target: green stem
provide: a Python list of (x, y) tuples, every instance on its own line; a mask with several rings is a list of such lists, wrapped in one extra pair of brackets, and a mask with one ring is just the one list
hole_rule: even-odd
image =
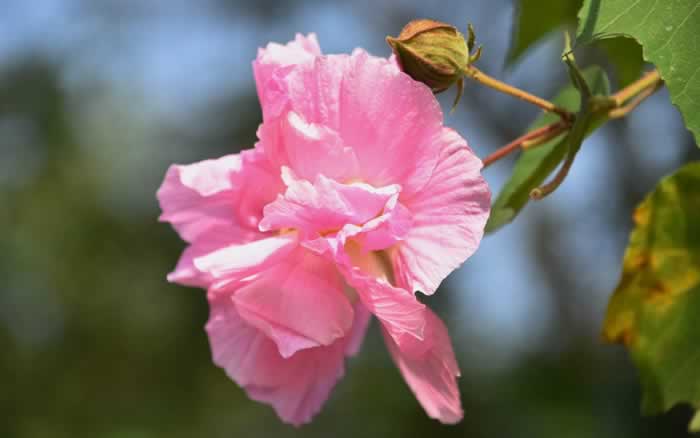
[[(540, 145), (570, 130), (576, 117), (575, 115), (553, 104), (514, 87), (501, 82), (485, 74), (473, 66), (469, 66), (465, 72), (467, 76), (485, 85), (535, 104), (548, 111), (559, 114), (564, 119), (534, 130), (521, 136), (487, 156), (483, 161), (484, 168), (505, 157), (519, 149), (526, 150)], [(636, 81), (611, 96), (590, 96), (590, 107), (588, 111), (597, 114), (606, 114), (609, 119), (621, 118), (627, 115), (648, 97), (662, 87), (663, 83), (658, 71), (654, 70), (646, 74)], [(565, 178), (573, 162), (573, 158), (568, 157), (552, 181), (534, 190), (531, 196), (535, 199), (540, 199), (553, 191)]]
[(611, 96), (611, 97), (617, 108), (621, 107), (629, 100), (644, 92), (645, 90), (658, 87), (663, 81), (657, 69), (647, 73), (639, 79)]
[(537, 141), (538, 143), (541, 138), (548, 138), (550, 139), (568, 129), (568, 122), (559, 121), (534, 130), (524, 135), (519, 137), (506, 145), (500, 148), (488, 156), (483, 161), (483, 166), (484, 168), (503, 158), (528, 143)]
[(563, 119), (569, 121), (573, 120), (574, 114), (546, 100), (520, 89), (507, 84), (492, 77), (486, 74), (474, 66), (470, 65), (464, 70), (464, 74), (469, 78), (473, 80), (498, 91), (512, 96), (533, 104), (548, 112), (556, 113)]

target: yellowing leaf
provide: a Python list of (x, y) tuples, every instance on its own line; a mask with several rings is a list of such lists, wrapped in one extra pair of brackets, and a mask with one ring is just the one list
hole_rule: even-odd
[[(669, 410), (674, 404), (686, 402), (700, 409), (700, 161), (684, 167), (673, 175), (662, 180), (655, 190), (641, 203), (634, 214), (635, 228), (631, 234), (629, 244), (624, 257), (622, 278), (609, 304), (603, 334), (608, 341), (623, 343), (629, 351), (639, 371), (644, 393), (642, 405), (643, 412), (649, 414)], [(696, 429), (699, 425), (696, 418), (691, 426)]]

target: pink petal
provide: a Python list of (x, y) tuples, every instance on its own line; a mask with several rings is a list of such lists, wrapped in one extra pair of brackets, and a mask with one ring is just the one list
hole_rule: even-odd
[(371, 319), (372, 314), (360, 303), (354, 305), (354, 319), (351, 332), (346, 338), (346, 345), (345, 352), (346, 356), (355, 356), (360, 350), (368, 329)]
[(423, 190), (411, 197), (402, 197), (401, 200), (412, 213), (412, 226), (393, 254), (393, 263), (399, 286), (432, 295), (444, 278), (476, 251), (483, 235), (484, 227), (490, 213), (490, 191), (480, 172), (482, 164), (459, 135), (446, 127), (440, 140), (442, 147), (439, 162), (428, 183)]
[[(313, 61), (297, 65), (275, 81), (274, 91), (284, 103), (277, 105), (275, 117), (266, 117), (261, 133), (261, 142), (273, 162), (288, 165), (298, 174), (312, 181), (319, 172), (328, 176), (342, 174), (345, 179), (363, 181), (376, 187), (400, 184), (406, 196), (414, 193), (426, 184), (437, 162), (441, 147), (442, 111), (428, 87), (411, 79), (388, 60), (370, 56), (365, 51), (357, 50), (351, 55), (332, 55), (317, 57)], [(291, 110), (306, 128), (298, 128), (285, 138), (278, 131), (288, 131), (290, 127), (267, 126)], [(321, 163), (328, 163), (340, 154), (349, 155), (344, 148), (351, 148), (356, 161), (348, 159), (343, 173), (336, 166), (330, 166), (325, 173)], [(331, 137), (330, 147), (319, 144), (309, 145), (315, 140), (300, 142), (304, 136), (314, 138)], [(305, 155), (307, 162), (288, 156), (298, 154), (301, 147), (310, 147), (317, 155)], [(283, 141), (291, 145), (270, 144)], [(314, 131), (314, 135), (308, 135), (308, 131)]]
[(243, 230), (233, 226), (215, 226), (205, 231), (191, 244), (184, 251), (174, 271), (167, 275), (168, 281), (177, 283), (181, 285), (208, 288), (215, 279), (209, 272), (202, 271), (195, 266), (195, 259), (208, 255), (220, 249), (249, 239), (253, 233), (247, 230)]
[(335, 384), (344, 374), (344, 352), (348, 341), (343, 339), (327, 347), (320, 347), (303, 350), (286, 359), (280, 355), (276, 345), (260, 331), (247, 324), (238, 314), (229, 296), (219, 295), (210, 297), (211, 315), (206, 327), (209, 337), (214, 362), (225, 370), (228, 376), (245, 388), (251, 398), (272, 405), (283, 421), (298, 425), (309, 422), (314, 414), (319, 412)]
[(239, 316), (231, 299), (231, 295), (210, 295), (210, 317), (206, 327), (210, 342), (213, 360), (215, 364), (225, 369), (226, 373), (241, 386), (256, 385), (280, 385), (285, 383), (283, 369), (277, 370), (275, 365), (283, 360), (279, 354), (276, 345), (261, 332), (248, 324)]
[(216, 226), (228, 226), (235, 225), (233, 211), (233, 201), (231, 175), (241, 170), (242, 163), (239, 155), (230, 155), (214, 160), (207, 160), (188, 165), (171, 165), (157, 194), (158, 199), (163, 212), (159, 219), (170, 222), (176, 229), (183, 239), (190, 242), (209, 228)]
[(423, 339), (425, 323), (425, 306), (417, 300), (414, 294), (406, 290), (392, 286), (389, 279), (390, 274), (385, 272), (383, 261), (374, 253), (362, 253), (360, 249), (351, 245), (346, 249), (342, 249), (336, 254), (338, 266), (346, 281), (355, 291), (365, 307), (380, 320), (385, 328), (398, 340), (405, 334), (409, 335), (418, 339)]
[(440, 146), (435, 144), (436, 135), (440, 130), (442, 122), (442, 113), (439, 105), (429, 88), (405, 75), (387, 60), (369, 56), (365, 51), (355, 51), (353, 55), (344, 85), (340, 95), (341, 119), (338, 131), (346, 144), (353, 145), (361, 170), (361, 179), (377, 187), (397, 183), (402, 186), (402, 194), (406, 196), (421, 188), (427, 181), (437, 161)]
[(444, 423), (453, 424), (459, 422), (463, 416), (459, 392), (456, 379), (460, 374), (446, 327), (434, 313), (428, 309), (426, 313), (426, 325), (425, 340), (421, 341), (411, 337), (407, 337), (399, 344), (384, 326), (383, 331), (386, 344), (396, 364), (408, 385), (429, 416)]
[(276, 197), (283, 187), (279, 175), (279, 170), (275, 173), (268, 164), (262, 151), (250, 150), (237, 155), (229, 155), (216, 160), (208, 160), (188, 165), (174, 165), (169, 168), (157, 195), (163, 213), (159, 219), (172, 224), (184, 240), (192, 242), (208, 230), (215, 227), (233, 227), (229, 232), (232, 241), (245, 242), (260, 234), (257, 230), (258, 223), (262, 216), (262, 208)]
[(316, 35), (312, 33), (306, 36), (297, 33), (294, 40), (289, 42), (285, 46), (274, 42), (270, 43), (264, 48), (259, 48), (256, 62), (261, 66), (268, 67), (294, 65), (321, 55), (321, 50)]
[(295, 40), (283, 45), (275, 43), (270, 43), (263, 49), (259, 49), (257, 58), (253, 63), (254, 74), (259, 98), (265, 120), (277, 117), (281, 114), (287, 100), (286, 88), (281, 84), (287, 74), (298, 64), (311, 63), (316, 57), (322, 54), (315, 34), (303, 35), (297, 34)]
[(361, 183), (341, 184), (320, 174), (313, 184), (309, 181), (297, 179), (290, 170), (283, 170), (283, 178), (288, 186), (286, 193), (264, 208), (264, 217), (259, 227), (263, 231), (291, 228), (300, 230), (304, 238), (315, 238), (320, 235), (338, 231), (347, 224), (356, 224), (361, 225), (383, 214), (386, 208), (395, 205), (400, 189), (397, 185), (377, 188)]
[(279, 235), (272, 235), (268, 237), (242, 244), (231, 244), (194, 259), (194, 265), (199, 271), (208, 273), (214, 278), (242, 278), (263, 271), (281, 261), (297, 246), (297, 237), (295, 233)]
[[(189, 286), (209, 288), (214, 280), (225, 273), (227, 264), (231, 271), (236, 271), (235, 257), (250, 248), (255, 248), (259, 256), (267, 240), (260, 241), (267, 236), (258, 230), (258, 223), (262, 217), (263, 206), (271, 201), (283, 187), (278, 173), (274, 175), (262, 151), (250, 150), (240, 154), (227, 156), (217, 160), (208, 160), (189, 165), (172, 165), (157, 195), (164, 213), (159, 219), (171, 222), (185, 240), (191, 244), (183, 253), (174, 271), (168, 275), (168, 280)], [(255, 260), (246, 255), (248, 265)]]
[(200, 272), (194, 265), (193, 260), (200, 255), (202, 249), (190, 244), (183, 252), (174, 270), (166, 276), (169, 282), (176, 283), (186, 286), (205, 288), (213, 281), (212, 277), (205, 273)]
[(320, 257), (301, 249), (290, 255), (233, 294), (233, 300), (240, 315), (247, 323), (263, 332), (276, 343), (282, 356), (286, 358), (303, 349), (320, 346), (327, 346), (348, 334), (353, 322), (353, 308), (343, 292), (343, 282), (334, 265)]
[(401, 241), (411, 228), (413, 222), (411, 212), (393, 197), (387, 204), (384, 214), (367, 222), (358, 230), (345, 230), (346, 237), (354, 236), (354, 241), (359, 244), (363, 251), (377, 251), (386, 249), (398, 242)]
[(288, 384), (276, 387), (259, 387), (251, 386), (246, 388), (246, 392), (251, 399), (272, 405), (280, 418), (284, 421), (297, 426), (307, 423), (321, 410), (322, 406), (329, 397), (334, 385), (344, 376), (343, 355), (339, 345), (335, 344), (333, 346), (316, 348), (299, 353), (292, 358), (294, 364), (280, 364), (291, 368), (295, 373), (291, 375)]
[(346, 180), (358, 174), (358, 165), (353, 148), (345, 145), (337, 132), (324, 125), (309, 123), (300, 115), (294, 111), (290, 112), (276, 120), (268, 121), (261, 125), (258, 134), (261, 144), (265, 149), (269, 159), (277, 165), (291, 167), (300, 178), (314, 180), (320, 175), (339, 180)]
[(238, 222), (257, 231), (259, 223), (263, 216), (263, 207), (273, 201), (284, 189), (284, 185), (280, 177), (280, 170), (269, 162), (264, 151), (257, 149), (243, 151), (241, 155), (243, 159), (243, 170), (234, 176), (234, 181), (236, 197), (234, 205)]

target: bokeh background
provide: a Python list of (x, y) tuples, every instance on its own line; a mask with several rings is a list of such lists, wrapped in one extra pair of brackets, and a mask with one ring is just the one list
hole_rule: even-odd
[[(446, 319), (464, 375), (460, 381), (466, 417), (460, 425), (450, 428), (428, 419), (403, 382), (384, 349), (376, 325), (372, 327), (361, 354), (349, 363), (347, 374), (315, 422), (298, 430), (282, 424), (268, 406), (253, 402), (212, 363), (203, 326), (208, 316), (204, 292), (168, 284), (164, 279), (185, 246), (167, 224), (159, 224), (155, 192), (168, 165), (220, 156), (252, 146), (261, 117), (249, 62), (268, 41), (286, 42), (297, 32), (316, 32), (325, 52), (348, 52), (359, 45), (382, 57), (390, 54), (383, 37), (396, 33), (411, 18), (432, 17), (463, 27), (472, 21), (485, 48), (481, 69), (540, 95), (551, 96), (568, 80), (559, 59), (561, 44), (557, 35), (537, 46), (514, 68), (503, 68), (512, 28), (513, 4), (508, 0), (439, 1), (109, 0), (1, 0), (0, 5), (0, 438), (280, 437), (615, 437), (684, 437), (691, 410), (682, 406), (661, 417), (643, 418), (639, 415), (640, 389), (631, 363), (622, 348), (601, 343), (599, 333), (607, 299), (617, 281), (633, 208), (660, 177), (699, 155), (665, 91), (655, 94), (627, 119), (609, 124), (587, 141), (565, 185), (549, 199), (531, 206), (513, 224), (483, 241), (480, 251), (446, 280), (440, 292), (426, 301)], [(465, 98), (446, 122), (459, 130), (482, 157), (523, 132), (538, 112), (532, 107), (470, 83)], [(505, 160), (484, 172), (495, 192), (502, 185), (514, 161)], [(602, 55), (589, 51), (580, 63), (607, 62)], [(453, 97), (449, 91), (441, 99), (447, 108)]]

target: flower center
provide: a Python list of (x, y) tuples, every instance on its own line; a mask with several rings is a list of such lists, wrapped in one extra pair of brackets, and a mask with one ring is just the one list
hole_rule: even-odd
[[(345, 250), (350, 259), (352, 266), (359, 268), (365, 274), (385, 281), (390, 284), (395, 285), (392, 263), (386, 250), (374, 251), (364, 251), (359, 243), (353, 240), (349, 240), (345, 246)], [(344, 287), (344, 293), (353, 305), (358, 299), (357, 291), (345, 282)]]
[(349, 256), (353, 266), (358, 267), (364, 273), (379, 279), (382, 279), (393, 285), (394, 281), (393, 268), (388, 254), (385, 250), (375, 251), (364, 251), (358, 243), (353, 240), (346, 242), (345, 248), (346, 252)]

